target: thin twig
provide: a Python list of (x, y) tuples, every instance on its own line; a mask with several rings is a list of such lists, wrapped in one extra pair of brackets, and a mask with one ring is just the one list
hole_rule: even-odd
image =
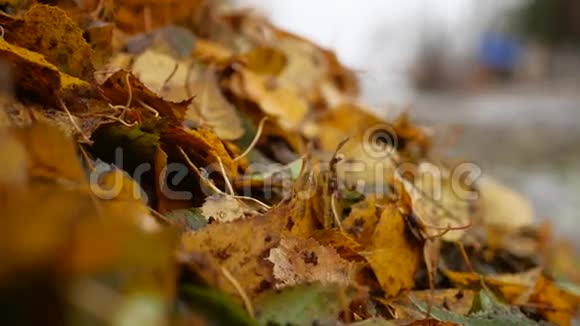
[(187, 72), (185, 83), (186, 93), (189, 99), (193, 97), (193, 92), (191, 89), (191, 77), (193, 70), (194, 64), (195, 66), (195, 61), (193, 61), (189, 64)]
[(235, 195), (231, 197), (241, 200), (246, 200), (251, 201), (259, 205), (268, 210), (269, 209), (272, 207), (268, 205), (255, 198), (247, 196), (246, 196)]
[(474, 271), (469, 258), (465, 249), (465, 246), (459, 241), (455, 241), (455, 243), (458, 247), (460, 251), (466, 265), (467, 269), (469, 273), (473, 273)]
[(63, 109), (66, 113), (69, 119), (77, 131), (78, 132), (81, 134), (85, 141), (90, 142), (90, 138), (84, 133), (80, 127), (76, 122), (74, 119), (73, 115), (71, 114), (66, 105), (62, 100), (63, 99), (58, 98), (60, 104)]
[(79, 148), (82, 155), (88, 167), (91, 171), (94, 171), (95, 169), (88, 154), (84, 148), (81, 144), (79, 144)]
[(177, 146), (178, 150), (179, 150), (186, 161), (190, 168), (196, 172), (202, 181), (203, 181), (215, 192), (219, 194), (226, 195), (228, 195), (225, 193), (217, 187), (211, 181), (206, 179), (201, 172), (193, 163), (183, 149), (179, 146)]
[(241, 159), (247, 155), (255, 146), (257, 143), (263, 131), (264, 124), (267, 119), (268, 121), (268, 117), (267, 116), (262, 118), (260, 122), (255, 136), (250, 144), (244, 152), (232, 160), (235, 162)]
[(346, 233), (345, 232), (343, 228), (337, 211), (335, 202), (336, 192), (333, 192), (331, 196), (331, 207), (335, 222), (342, 233)]
[(247, 294), (241, 286), (240, 284), (234, 277), (225, 267), (221, 266), (220, 266), (223, 274), (230, 282), (234, 287), (237, 291), (241, 297), (248, 312), (250, 316), (250, 317), (254, 318), (255, 315), (253, 307), (251, 302)]
[(147, 207), (154, 217), (158, 220), (162, 222), (167, 225), (172, 225), (173, 223), (163, 215), (151, 207), (147, 206)]
[(126, 73), (125, 77), (125, 81), (128, 89), (128, 95), (127, 104), (124, 106), (128, 109), (129, 109), (132, 103), (132, 98), (133, 94), (132, 93), (132, 89), (129, 78), (130, 78), (130, 73)]
[(216, 155), (216, 158), (220, 167), (221, 172), (223, 176), (227, 191), (228, 191), (229, 195), (235, 195), (235, 193), (231, 183), (228, 177), (223, 164), (219, 156)]
[(174, 67), (169, 76), (167, 77), (162, 85), (162, 89), (165, 89), (170, 80), (173, 78), (177, 71), (179, 67), (179, 65), (176, 61), (174, 64)]
[(147, 104), (141, 100), (137, 98), (136, 97), (136, 101), (142, 106), (153, 113), (156, 118), (160, 116), (159, 112), (155, 109)]

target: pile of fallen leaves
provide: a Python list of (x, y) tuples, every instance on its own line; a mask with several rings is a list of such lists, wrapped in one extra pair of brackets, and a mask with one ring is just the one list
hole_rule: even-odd
[(236, 11), (221, 2), (196, 0), (119, 0), (45, 1), (45, 5), (31, 1), (0, 1), (0, 67), (2, 74), (0, 124), (0, 320), (2, 325), (114, 324), (119, 325), (338, 325), (445, 324), (490, 325), (572, 324), (580, 299), (578, 263), (570, 246), (552, 240), (548, 226), (534, 226), (531, 205), (517, 193), (487, 177), (482, 179), (476, 165), (437, 156), (431, 148), (432, 136), (405, 116), (386, 122), (369, 113), (357, 98), (357, 83), (352, 72), (340, 64), (334, 54), (304, 39), (277, 28), (249, 11)]

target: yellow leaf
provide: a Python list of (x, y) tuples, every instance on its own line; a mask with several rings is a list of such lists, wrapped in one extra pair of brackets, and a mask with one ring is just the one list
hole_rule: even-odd
[(513, 190), (488, 177), (481, 179), (478, 183), (478, 188), (480, 192), (482, 200), (481, 205), (482, 205), (483, 223), (510, 231), (516, 231), (521, 228), (531, 226), (534, 221), (534, 214), (533, 209), (529, 201), (520, 194)]
[(222, 93), (218, 85), (215, 70), (210, 67), (205, 68), (199, 67), (194, 67), (195, 72), (191, 81), (191, 92), (195, 95), (194, 102), (188, 111), (186, 117), (191, 120), (198, 123), (209, 127), (221, 138), (225, 140), (235, 140), (241, 137), (245, 132), (242, 126), (242, 122), (235, 107), (228, 101)]
[(247, 69), (248, 69), (258, 74), (265, 75), (271, 75), (276, 76), (285, 68), (286, 62), (286, 55), (277, 49), (272, 47), (263, 46), (252, 49), (250, 52), (243, 54), (242, 58), (245, 62)]
[(378, 222), (379, 222), (381, 212), (377, 206), (377, 199), (373, 196), (351, 206), (351, 211), (348, 217), (343, 220), (342, 225), (345, 231), (355, 239), (363, 246), (366, 246), (372, 239), (372, 235)]
[(231, 80), (230, 87), (238, 96), (248, 99), (256, 103), (264, 113), (278, 118), (279, 123), (286, 128), (291, 129), (296, 128), (302, 121), (308, 110), (308, 103), (303, 99), (293, 90), (289, 88), (278, 87), (274, 85), (268, 85), (267, 80), (255, 73), (247, 69), (242, 69)]
[(20, 142), (22, 147), (26, 152), (26, 157), (27, 166), (22, 166), (30, 177), (47, 178), (55, 180), (61, 180), (78, 185), (82, 184), (86, 184), (86, 177), (77, 158), (75, 146), (72, 141), (59, 132), (56, 128), (42, 124), (38, 124), (25, 128), (21, 128), (5, 131)]
[(230, 49), (222, 45), (199, 37), (196, 41), (193, 53), (193, 56), (200, 59), (200, 60), (212, 62), (217, 64), (229, 62), (233, 56), (234, 52)]
[(418, 269), (421, 256), (421, 245), (407, 235), (406, 223), (403, 217), (395, 206), (389, 205), (384, 210), (377, 224), (369, 244), (360, 254), (364, 256), (373, 270), (383, 291), (387, 297), (394, 297), (402, 291), (412, 288), (414, 284), (414, 276)]

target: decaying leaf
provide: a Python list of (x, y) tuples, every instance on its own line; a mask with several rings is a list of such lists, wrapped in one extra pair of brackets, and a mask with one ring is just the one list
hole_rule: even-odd
[(251, 210), (241, 201), (231, 196), (220, 194), (215, 194), (210, 196), (206, 197), (205, 201), (201, 208), (201, 211), (204, 217), (209, 221), (214, 220), (218, 222), (231, 222), (245, 217), (246, 215), (251, 213)]
[(413, 302), (419, 300), (427, 303), (434, 307), (442, 307), (455, 315), (463, 316), (470, 312), (475, 295), (474, 291), (462, 289), (448, 289), (446, 290), (438, 290), (432, 291), (428, 290), (422, 291), (412, 291), (407, 294), (403, 294), (391, 301), (384, 302), (390, 307), (394, 309), (395, 318), (399, 319), (418, 320), (425, 318), (425, 312), (420, 310)]
[(537, 308), (540, 314), (542, 314), (546, 319), (559, 325), (569, 325), (571, 322), (571, 316), (578, 306), (579, 302), (577, 298), (557, 288), (554, 282), (539, 274), (540, 270), (535, 269), (531, 271), (517, 275), (481, 276), (476, 274), (452, 272), (448, 271), (444, 274), (451, 279), (453, 283), (459, 286), (478, 288), (484, 284), (499, 294), (510, 303), (515, 303), (526, 306), (528, 304)]
[(318, 282), (325, 283), (333, 283), (347, 285), (351, 284), (352, 269), (350, 264), (342, 259), (332, 247), (322, 246), (313, 239), (303, 239), (291, 236), (282, 236), (279, 246), (270, 250), (270, 254), (267, 259), (273, 264), (273, 271), (277, 287), (293, 286), (304, 283)]
[(94, 69), (91, 62), (92, 50), (83, 37), (83, 32), (62, 9), (52, 6), (35, 4), (21, 18), (9, 26), (6, 35), (6, 40), (11, 43), (42, 54), (47, 61), (58, 67), (59, 70), (69, 75), (88, 81), (93, 80)]
[[(535, 321), (529, 319), (516, 308), (512, 308), (501, 303), (490, 293), (485, 290), (481, 290), (474, 300), (474, 308), (470, 314), (466, 316), (460, 315), (441, 308), (431, 308), (430, 315), (440, 321), (466, 325), (482, 326), (489, 325), (519, 325), (523, 326), (528, 325), (538, 325)], [(416, 299), (412, 299), (415, 303), (423, 312), (427, 312), (429, 308), (426, 303)]]
[[(239, 220), (229, 223), (221, 223), (211, 224), (200, 230), (182, 235), (182, 244), (185, 251), (198, 251), (209, 252), (216, 258), (220, 265), (228, 270), (248, 294), (252, 297), (261, 292), (272, 287), (274, 283), (271, 263), (267, 261), (269, 250), (279, 243), (282, 229), (285, 225), (288, 212), (288, 206), (280, 206), (272, 209), (267, 214), (246, 219)], [(238, 292), (232, 294), (238, 296)]]
[(354, 291), (339, 285), (333, 284), (329, 284), (313, 283), (284, 288), (285, 289), (265, 293), (255, 300), (257, 320), (262, 324), (299, 325), (311, 325), (314, 323), (325, 325), (331, 323), (336, 320), (340, 311), (346, 308), (351, 300)]
[(62, 102), (66, 103), (71, 111), (86, 110), (86, 104), (78, 97), (85, 96), (94, 96), (93, 88), (87, 82), (59, 71), (57, 67), (47, 61), (43, 55), (9, 43), (5, 39), (0, 39), (0, 56), (5, 62), (9, 63), (10, 71), (14, 79), (16, 91), (27, 92), (37, 96), (55, 107), (62, 107)]
[(490, 325), (573, 324), (580, 307), (578, 261), (572, 246), (554, 245), (549, 226), (535, 226), (531, 206), (524, 198), (489, 178), (475, 181), (455, 171), (456, 162), (430, 151), (433, 134), (403, 114), (391, 122), (371, 113), (358, 97), (356, 77), (331, 52), (305, 39), (277, 28), (251, 11), (230, 9), (230, 1), (185, 0), (63, 0), (59, 1), (0, 1), (0, 198), (0, 324), (231, 325)]

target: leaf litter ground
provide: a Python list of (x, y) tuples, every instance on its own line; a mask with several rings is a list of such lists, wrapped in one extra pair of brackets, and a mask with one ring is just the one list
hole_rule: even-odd
[(353, 72), (341, 64), (333, 53), (277, 27), (248, 10), (234, 10), (218, 1), (193, 0), (135, 1), (52, 1), (50, 6), (32, 1), (5, 1), (1, 6), (0, 64), (9, 81), (2, 86), (0, 121), (0, 204), (0, 294), (2, 324), (229, 325), (451, 325), (520, 325), (543, 324), (571, 325), (577, 319), (580, 290), (579, 260), (569, 245), (551, 236), (548, 225), (535, 226), (533, 212), (525, 198), (487, 176), (480, 178), (473, 164), (438, 156), (431, 149), (431, 135), (404, 115), (389, 122), (372, 115), (358, 98), (358, 87)]

